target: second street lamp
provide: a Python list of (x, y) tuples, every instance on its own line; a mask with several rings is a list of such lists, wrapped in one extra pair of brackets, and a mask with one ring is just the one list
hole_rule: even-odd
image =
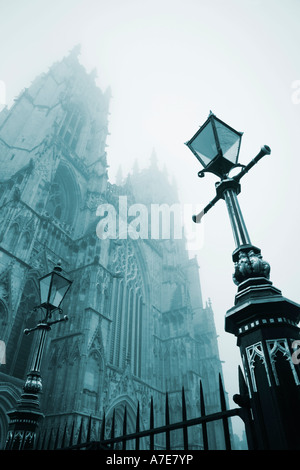
[(34, 328), (24, 330), (24, 334), (27, 335), (37, 330), (39, 335), (37, 346), (34, 354), (30, 371), (27, 376), (23, 389), (23, 392), (15, 410), (10, 411), (8, 415), (10, 419), (6, 445), (6, 449), (20, 450), (33, 448), (35, 443), (36, 432), (38, 424), (43, 415), (40, 409), (39, 395), (42, 391), (42, 379), (40, 371), (47, 333), (53, 324), (68, 320), (67, 316), (62, 316), (51, 321), (52, 316), (57, 312), (62, 315), (62, 310), (60, 306), (72, 283), (73, 282), (62, 275), (62, 267), (59, 265), (54, 268), (52, 272), (39, 279), (40, 289), (40, 298), (41, 304), (35, 308), (45, 310), (45, 315), (42, 321), (37, 324)]

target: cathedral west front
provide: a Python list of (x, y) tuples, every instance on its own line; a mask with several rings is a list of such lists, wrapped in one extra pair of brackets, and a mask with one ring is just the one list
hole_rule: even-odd
[[(188, 418), (199, 416), (199, 381), (203, 382), (207, 413), (219, 411), (218, 378), (222, 371), (211, 303), (202, 299), (197, 259), (189, 257), (184, 238), (177, 238), (171, 230), (169, 237), (129, 237), (117, 229), (114, 237), (105, 236), (106, 228), (99, 234), (99, 208), (112, 207), (120, 221), (120, 201), (126, 201), (129, 208), (138, 203), (149, 209), (152, 204), (177, 204), (178, 198), (175, 185), (169, 182), (166, 172), (158, 168), (155, 153), (149, 156), (149, 166), (143, 169), (133, 168), (131, 174), (113, 184), (108, 179), (109, 153), (106, 148), (110, 94), (109, 88), (104, 92), (96, 85), (93, 73), (88, 74), (78, 59), (79, 52), (76, 48), (65, 57), (54, 64), (21, 92), (10, 109), (4, 108), (0, 114), (0, 338), (5, 347), (5, 359), (0, 366), (0, 448), (4, 449), (8, 424), (7, 412), (17, 404), (37, 343), (36, 335), (24, 335), (24, 329), (33, 327), (38, 322), (36, 306), (40, 305), (38, 279), (52, 270), (59, 261), (64, 272), (73, 281), (62, 307), (69, 320), (55, 325), (48, 334), (42, 365), (43, 389), (41, 407), (45, 417), (39, 426), (44, 436), (51, 430), (67, 429), (67, 433), (78, 433), (80, 421), (92, 419), (92, 435), (99, 435), (104, 410), (108, 427), (115, 409), (116, 428), (121, 428), (124, 409), (126, 405), (129, 432), (134, 430), (138, 403), (140, 408), (141, 428), (148, 426), (150, 399), (154, 404), (155, 425), (163, 425), (165, 396), (168, 391), (171, 421), (181, 420), (181, 393), (184, 386)], [(218, 448), (222, 439), (219, 426), (216, 422), (208, 428), (212, 447)], [(180, 448), (182, 435), (173, 431), (172, 448)], [(195, 449), (200, 449), (199, 438), (195, 429)], [(158, 436), (155, 448), (160, 449), (161, 444)]]

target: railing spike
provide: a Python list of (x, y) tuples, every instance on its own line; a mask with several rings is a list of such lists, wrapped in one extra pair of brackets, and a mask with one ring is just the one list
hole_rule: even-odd
[(91, 427), (92, 421), (92, 417), (90, 414), (89, 418), (88, 425), (87, 433), (86, 442), (90, 442), (91, 438)]
[(187, 417), (186, 408), (185, 391), (183, 386), (182, 389), (182, 420), (185, 421)]
[[(123, 423), (123, 436), (126, 436), (127, 432), (127, 408), (125, 404), (124, 414)], [(126, 441), (124, 438), (122, 445), (122, 450), (126, 450)]]
[(150, 427), (153, 428), (154, 426), (154, 411), (153, 396), (151, 396), (150, 403)]
[[(169, 403), (168, 392), (166, 392), (165, 412), (165, 422), (166, 426), (168, 426), (170, 422), (169, 409)], [(170, 431), (168, 430), (166, 430), (166, 450), (170, 450)]]
[[(136, 421), (136, 433), (139, 433), (140, 429), (140, 405), (138, 400), (137, 410)], [(137, 436), (136, 441), (135, 450), (139, 450), (139, 439)]]
[(166, 392), (165, 409), (165, 419), (166, 425), (168, 425), (170, 421), (169, 418), (169, 399), (168, 392)]
[(111, 432), (111, 439), (113, 439), (115, 435), (115, 408), (113, 411), (112, 421)]
[(71, 431), (70, 435), (69, 446), (71, 447), (73, 445), (74, 429), (75, 425), (75, 421), (73, 420)]
[[(185, 391), (183, 386), (182, 388), (182, 420), (183, 422), (187, 420), (186, 402), (185, 397)], [(183, 426), (183, 436), (184, 446), (184, 450), (188, 450), (188, 431), (186, 426)]]
[(48, 431), (44, 430), (42, 443), (41, 446), (41, 450), (45, 450), (46, 440), (46, 436), (47, 432)]
[(56, 435), (53, 449), (55, 449), (53, 450), (57, 449), (58, 443), (59, 434), (60, 430), (60, 426), (59, 425), (56, 433)]
[(226, 409), (226, 404), (224, 388), (223, 386), (221, 374), (219, 374), (219, 389), (220, 397), (221, 411), (225, 411)]
[(201, 416), (205, 416), (206, 413), (205, 408), (205, 404), (203, 388), (202, 382), (200, 379), (200, 408)]
[(140, 415), (140, 404), (138, 400), (137, 409), (136, 425), (136, 432), (139, 432), (140, 427), (139, 423)]
[[(223, 422), (223, 427), (225, 443), (226, 450), (231, 450), (231, 445), (229, 429), (228, 419), (225, 415), (222, 420)], [(220, 396), (221, 410), (222, 412), (226, 412), (226, 402), (224, 389), (222, 381), (221, 375), (219, 372), (219, 382)]]
[[(200, 405), (201, 417), (207, 416), (206, 415), (205, 403), (204, 396), (202, 382), (200, 379)], [(203, 422), (202, 425), (202, 430), (203, 446), (204, 450), (208, 450), (208, 439), (207, 426), (206, 422)]]
[(60, 448), (61, 447), (63, 449), (65, 445), (65, 442), (67, 430), (67, 421), (66, 421), (63, 434), (61, 444)]
[(50, 450), (51, 443), (52, 437), (52, 428), (51, 428), (48, 441), (47, 450)]
[[(150, 429), (153, 429), (154, 427), (154, 411), (153, 400), (153, 396), (151, 396), (150, 405)], [(154, 435), (152, 434), (150, 434), (150, 450), (154, 450)]]
[(106, 421), (105, 410), (103, 411), (103, 415), (100, 431), (100, 442), (104, 441), (105, 437), (105, 429)]
[(78, 436), (77, 441), (77, 445), (81, 444), (82, 435), (83, 425), (83, 417), (81, 418), (81, 422), (80, 424)]

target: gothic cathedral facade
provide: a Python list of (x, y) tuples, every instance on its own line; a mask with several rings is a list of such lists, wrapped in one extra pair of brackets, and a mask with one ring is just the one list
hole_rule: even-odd
[[(176, 190), (159, 168), (153, 155), (149, 168), (142, 170), (135, 169), (129, 177), (115, 184), (109, 183), (106, 147), (110, 94), (109, 88), (104, 94), (96, 85), (93, 73), (88, 74), (78, 59), (78, 52), (75, 48), (67, 57), (51, 66), (48, 72), (39, 76), (18, 96), (10, 109), (5, 108), (0, 114), (0, 339), (6, 345), (5, 358), (0, 366), (0, 448), (4, 447), (8, 423), (6, 413), (14, 407), (19, 398), (35, 347), (35, 335), (23, 335), (24, 328), (36, 326), (38, 313), (34, 309), (39, 303), (38, 278), (50, 272), (59, 261), (73, 283), (63, 306), (63, 312), (70, 318), (68, 322), (58, 324), (49, 332), (42, 366), (43, 386), (41, 405), (45, 418), (41, 425), (42, 430), (70, 428), (75, 421), (75, 434), (81, 420), (92, 418), (92, 431), (97, 437), (104, 410), (108, 424), (114, 409), (116, 422), (120, 426), (126, 404), (128, 427), (134, 429), (137, 404), (139, 402), (143, 426), (147, 426), (150, 400), (153, 396), (156, 425), (164, 424), (164, 393), (168, 392), (172, 422), (180, 419), (181, 389), (185, 387), (188, 418), (199, 416), (199, 380), (203, 381), (208, 413), (218, 411), (218, 377), (222, 371), (211, 304), (202, 300), (198, 265), (195, 258), (190, 259), (183, 239), (134, 239), (122, 237), (100, 239), (97, 233), (97, 207), (101, 204), (112, 204), (118, 211), (118, 199), (123, 195), (131, 203), (176, 203)], [(209, 429), (212, 446), (218, 447), (221, 434), (216, 423)], [(180, 448), (180, 436), (174, 433), (173, 448)]]

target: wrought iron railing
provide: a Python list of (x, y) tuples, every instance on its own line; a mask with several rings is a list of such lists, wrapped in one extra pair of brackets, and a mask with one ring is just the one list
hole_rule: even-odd
[[(150, 402), (150, 412), (149, 429), (140, 431), (140, 406), (138, 402), (137, 406), (135, 432), (127, 433), (127, 410), (125, 406), (122, 427), (122, 433), (116, 437), (115, 433), (116, 429), (115, 410), (113, 412), (109, 435), (106, 437), (106, 417), (103, 413), (99, 439), (91, 439), (92, 417), (89, 417), (88, 424), (84, 428), (84, 421), (82, 417), (77, 437), (74, 439), (74, 421), (68, 439), (66, 426), (61, 436), (60, 429), (49, 431), (48, 437), (46, 433), (37, 440), (35, 449), (62, 450), (127, 450), (129, 445), (132, 450), (155, 450), (155, 436), (162, 434), (165, 450), (175, 449), (171, 435), (172, 431), (181, 430), (182, 434), (182, 449), (189, 450), (195, 446), (195, 442), (190, 443), (188, 429), (194, 426), (200, 427), (197, 449), (210, 450), (208, 427), (209, 423), (216, 422), (221, 422), (221, 428), (223, 432), (225, 450), (231, 450), (232, 446), (229, 422), (230, 418), (237, 416), (243, 420), (249, 449), (255, 449), (252, 417), (247, 398), (247, 388), (241, 371), (239, 368), (239, 377), (240, 395), (235, 395), (235, 401), (241, 405), (233, 409), (227, 409), (225, 395), (221, 377), (219, 374), (219, 388), (220, 410), (207, 415), (202, 384), (200, 380), (200, 410), (201, 416), (189, 419), (187, 417), (185, 391), (182, 387), (181, 404), (181, 420), (170, 424), (169, 397), (166, 393), (165, 408), (165, 425), (154, 427), (154, 412), (153, 397)], [(145, 449), (145, 441), (147, 441)]]

